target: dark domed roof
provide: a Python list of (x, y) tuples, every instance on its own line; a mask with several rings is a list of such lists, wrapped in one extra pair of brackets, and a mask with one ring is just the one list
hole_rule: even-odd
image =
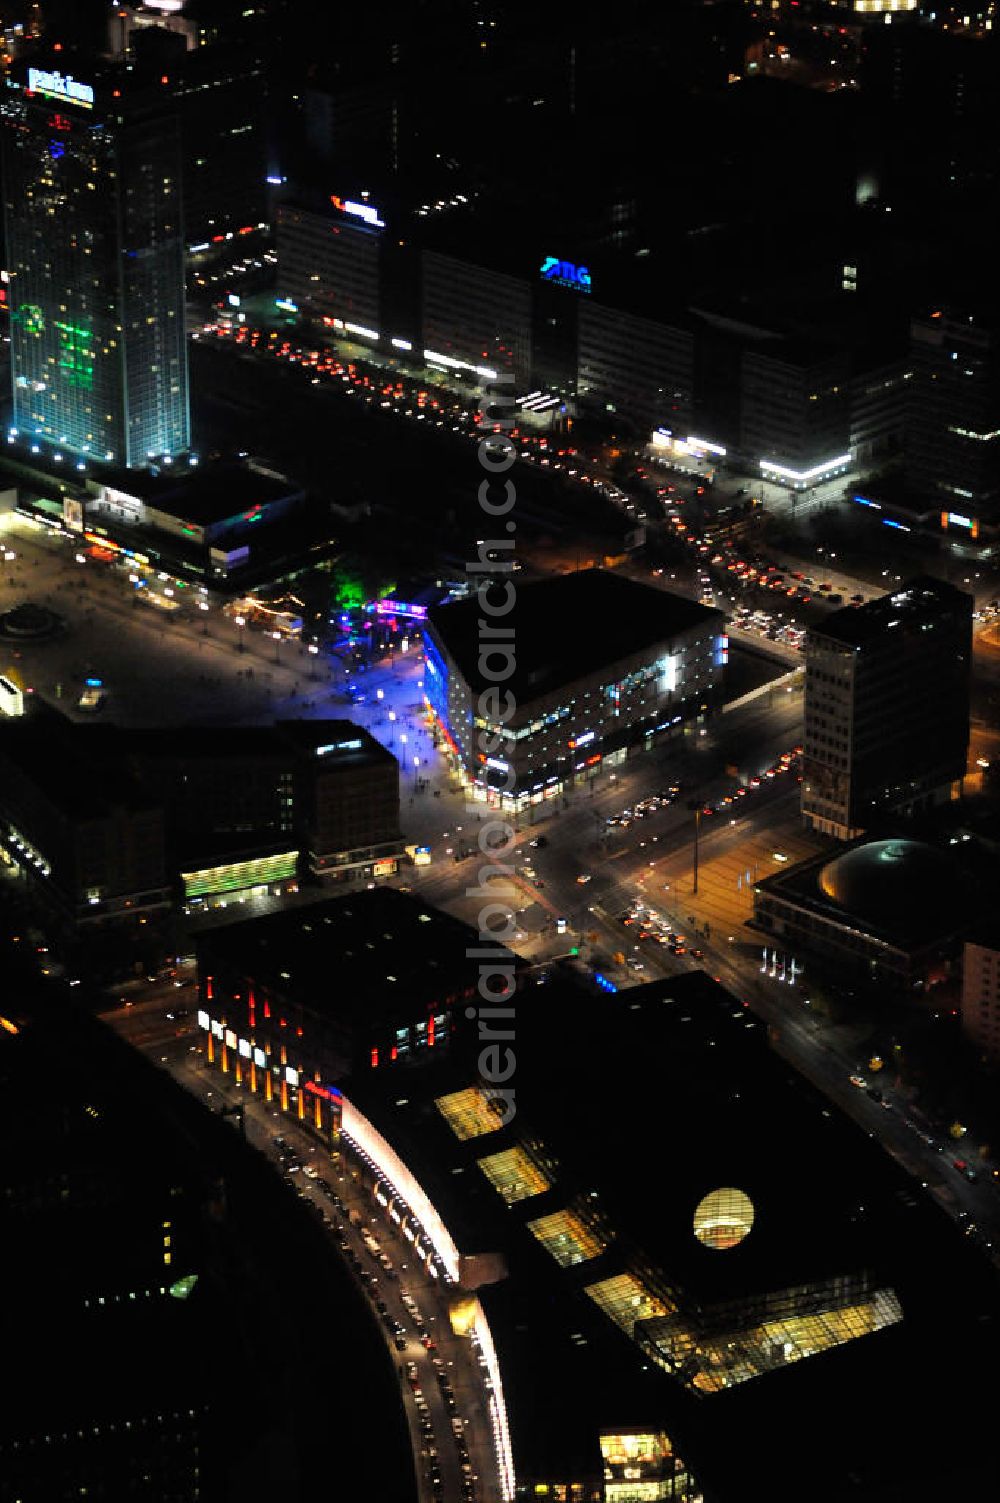
[(947, 853), (920, 842), (900, 838), (866, 843), (842, 854), (826, 864), (819, 873), (818, 884), (823, 894), (849, 913), (870, 923), (915, 933), (923, 926), (938, 934), (957, 916), (962, 904), (962, 875), (954, 859)]

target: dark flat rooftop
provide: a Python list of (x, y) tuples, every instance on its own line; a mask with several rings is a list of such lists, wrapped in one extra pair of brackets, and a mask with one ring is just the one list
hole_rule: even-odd
[[(19, 766), (26, 778), (41, 785), (50, 799), (69, 814), (93, 813), (97, 817), (112, 807), (153, 808), (162, 803), (161, 790), (144, 780), (142, 763), (176, 759), (193, 762), (215, 758), (278, 759), (313, 753), (324, 760), (324, 769), (395, 762), (395, 757), (362, 727), (347, 720), (289, 720), (258, 727), (192, 727), (124, 728), (109, 720), (86, 724), (75, 721), (36, 697), (23, 717), (6, 719), (0, 727), (0, 754)], [(66, 767), (75, 768), (76, 777), (66, 778)]]
[[(599, 1190), (600, 1203), (622, 1236), (645, 1253), (688, 1298), (707, 1305), (853, 1270), (868, 1263), (873, 1250), (854, 1214), (860, 1189), (871, 1176), (860, 1134), (841, 1119), (822, 1115), (820, 1098), (770, 1049), (762, 1022), (700, 970), (609, 996), (576, 996), (571, 1030), (557, 996), (541, 998), (518, 1018), (518, 1110), (561, 1164), (560, 1183), (565, 1195)], [(693, 1210), (709, 1191), (729, 1186), (746, 1191), (756, 1208), (753, 1229), (741, 1244), (723, 1254), (702, 1244), (692, 1233)], [(612, 1101), (615, 1131), (608, 1133), (608, 1112), (580, 1112), (574, 1101)], [(559, 1078), (547, 1066), (552, 1057), (560, 1057)]]
[[(148, 809), (160, 806), (156, 794), (146, 790), (117, 758), (110, 766), (105, 753), (117, 728), (106, 724), (78, 724), (34, 695), (23, 717), (7, 719), (0, 727), (0, 756), (17, 766), (26, 780), (43, 788), (48, 799), (70, 816), (100, 818), (113, 808)], [(73, 777), (67, 776), (68, 768), (73, 770)]]
[(176, 468), (155, 473), (145, 470), (102, 470), (97, 478), (102, 484), (139, 498), (150, 506), (197, 525), (207, 525), (228, 520), (243, 510), (303, 494), (302, 487), (295, 481), (249, 463), (221, 462), (200, 464), (194, 467), (179, 463)]
[(122, 755), (190, 761), (217, 758), (288, 758), (290, 750), (302, 755), (315, 754), (324, 764), (324, 770), (367, 763), (395, 764), (396, 758), (363, 727), (348, 720), (334, 719), (278, 720), (271, 725), (255, 726), (249, 731), (245, 726), (174, 726), (158, 728), (81, 727), (84, 732), (113, 731), (115, 749)]
[(968, 593), (932, 576), (919, 576), (905, 583), (894, 593), (882, 596), (857, 607), (845, 606), (829, 615), (820, 626), (812, 629), (809, 635), (836, 640), (848, 646), (862, 646), (883, 637), (893, 623), (904, 624), (911, 628), (937, 620), (945, 610), (966, 615), (970, 622), (974, 599)]
[[(501, 620), (515, 631), (516, 670), (504, 684), (519, 700), (531, 700), (648, 648), (669, 642), (678, 634), (693, 627), (717, 625), (722, 630), (723, 614), (686, 598), (594, 568), (517, 586), (515, 605)], [(428, 620), (474, 690), (487, 685), (479, 670), (481, 610), (476, 596), (429, 610)]]
[(295, 1005), (344, 1020), (412, 1015), (415, 1007), (461, 993), (473, 995), (480, 963), (465, 952), (478, 943), (478, 932), (412, 894), (386, 887), (355, 892), (289, 912), (281, 912), (211, 929), (199, 938), (199, 947), (214, 966), (231, 966)]

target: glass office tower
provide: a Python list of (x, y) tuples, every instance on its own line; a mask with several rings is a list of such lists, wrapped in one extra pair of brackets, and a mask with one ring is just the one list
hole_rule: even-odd
[(29, 66), (21, 80), (9, 80), (2, 103), (3, 183), (11, 316), (12, 435), (40, 452), (136, 468), (170, 460), (190, 449), (179, 128), (164, 79), (144, 80), (118, 69), (83, 83), (69, 73)]

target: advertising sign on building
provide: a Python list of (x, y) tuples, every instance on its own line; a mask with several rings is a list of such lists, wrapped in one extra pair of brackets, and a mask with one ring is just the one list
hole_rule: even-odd
[(12, 677), (4, 674), (0, 676), (0, 713), (13, 717), (21, 716), (24, 712), (24, 702), (22, 688)]
[(589, 293), (591, 289), (591, 275), (588, 267), (565, 261), (553, 256), (546, 256), (540, 267), (540, 275), (546, 281), (575, 290)]
[(94, 91), (93, 86), (76, 81), (70, 74), (30, 67), (28, 71), (28, 90), (58, 101), (75, 104), (90, 109), (94, 104)]

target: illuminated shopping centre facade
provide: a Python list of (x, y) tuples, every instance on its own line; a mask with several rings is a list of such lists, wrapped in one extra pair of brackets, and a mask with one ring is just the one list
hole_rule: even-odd
[[(625, 761), (629, 754), (680, 732), (684, 724), (709, 713), (718, 698), (729, 650), (721, 612), (596, 569), (514, 588), (503, 579), (464, 601), (431, 609), (425, 633), (424, 703), (476, 799), (509, 808), (524, 808), (556, 796)], [(498, 616), (493, 607), (511, 598), (510, 610)]]
[(204, 932), (198, 942), (199, 998), (196, 1023), (203, 1032), (205, 1061), (281, 1115), (297, 1120), (333, 1155), (346, 1155), (374, 1202), (407, 1239), (428, 1277), (455, 1289), (451, 1319), (456, 1332), (469, 1338), (481, 1367), (494, 1444), (498, 1493), (503, 1503), (515, 1497), (514, 1467), (500, 1369), (490, 1326), (457, 1241), (424, 1186), (398, 1150), (358, 1106), (339, 1081), (377, 1072), (398, 1080), (397, 1070), (448, 1050), (457, 1017), (476, 990), (475, 931), (406, 894), (385, 887)]
[[(750, 1417), (765, 1397), (737, 1401), (735, 1393), (768, 1392), (780, 1373), (836, 1348), (865, 1349), (861, 1338), (899, 1326), (904, 1316), (900, 1296), (877, 1259), (845, 1232), (858, 1189), (849, 1176), (829, 1194), (832, 1214), (823, 1207), (823, 1186), (805, 1190), (803, 1220), (789, 1198), (784, 1174), (776, 1176), (755, 1141), (773, 1130), (733, 1101), (730, 1075), (719, 1089), (725, 1123), (698, 1133), (719, 1146), (679, 1147), (677, 1118), (688, 1114), (687, 1100), (675, 1111), (650, 1098), (646, 1078), (621, 1079), (620, 1060), (644, 1049), (654, 1076), (665, 1049), (688, 1030), (695, 1049), (723, 1056), (750, 1098), (749, 1057), (770, 1059), (764, 1028), (708, 978), (697, 973), (633, 991), (638, 1011), (622, 1015), (620, 999), (555, 999), (533, 991), (516, 1013), (518, 1112), (506, 1121), (474, 1065), (456, 1053), (407, 1081), (405, 1110), (388, 1097), (389, 1081), (370, 1075), (361, 1087), (365, 1111), (395, 1127), (394, 1142), (409, 1162), (426, 1166), (441, 1217), (448, 1225), (469, 1227), (479, 1246), (499, 1246), (510, 1274), (477, 1290), (500, 1354), (519, 1496), (571, 1503), (674, 1499), (686, 1503), (752, 1495), (717, 1489), (706, 1457), (723, 1442), (735, 1411)], [(679, 1068), (711, 1114), (717, 1101), (709, 1078), (682, 1059)], [(601, 1038), (600, 1063), (579, 1074), (575, 1060)], [(546, 1401), (551, 1432), (543, 1444), (537, 1436), (537, 1405)], [(786, 1092), (767, 1080), (761, 1096), (775, 1095), (778, 1117), (785, 1113)], [(582, 1044), (565, 1041), (569, 1000)], [(715, 1399), (725, 1393), (738, 1410), (717, 1411)], [(559, 1054), (559, 1081), (550, 1063)], [(550, 1023), (535, 1025), (547, 1008)]]
[[(558, 981), (516, 997), (517, 1113), (512, 1117), (489, 1095), (464, 1003), (435, 1012), (435, 1030), (386, 1067), (368, 1056), (369, 1036), (360, 1037), (345, 1069), (345, 1038), (371, 1012), (374, 982), (389, 959), (366, 948), (365, 935), (386, 932), (398, 939), (376, 1012), (397, 983), (420, 1017), (451, 977), (419, 999), (413, 979), (433, 972), (424, 953), (411, 976), (398, 964), (409, 937), (433, 936), (434, 912), (407, 895), (380, 890), (277, 917), (302, 931), (297, 945), (274, 929), (264, 947), (246, 943), (254, 924), (206, 933), (201, 951), (199, 1016), (207, 1060), (309, 1131), (369, 1191), (373, 1216), (389, 1218), (406, 1237), (426, 1275), (448, 1291), (452, 1328), (475, 1348), (494, 1442), (496, 1497), (550, 1503), (722, 1503), (749, 1497), (763, 1457), (775, 1503), (803, 1497), (802, 1476), (821, 1453), (838, 1480), (850, 1475), (858, 1413), (850, 1412), (854, 1380), (881, 1383), (903, 1349), (926, 1338), (910, 1302), (928, 1228), (911, 1197), (898, 1206), (877, 1147), (834, 1117), (768, 1046), (765, 1026), (699, 971), (634, 989), (632, 1006)], [(902, 1255), (885, 1237), (887, 1218), (904, 1231)], [(301, 986), (320, 988), (313, 1011), (300, 1009)], [(881, 1207), (875, 1228), (857, 1211), (861, 1200)], [(456, 935), (442, 932), (440, 954), (453, 953)], [(808, 1360), (840, 1349), (834, 1366)], [(780, 1165), (768, 1147), (783, 1132)], [(331, 995), (332, 956), (343, 956)]]

